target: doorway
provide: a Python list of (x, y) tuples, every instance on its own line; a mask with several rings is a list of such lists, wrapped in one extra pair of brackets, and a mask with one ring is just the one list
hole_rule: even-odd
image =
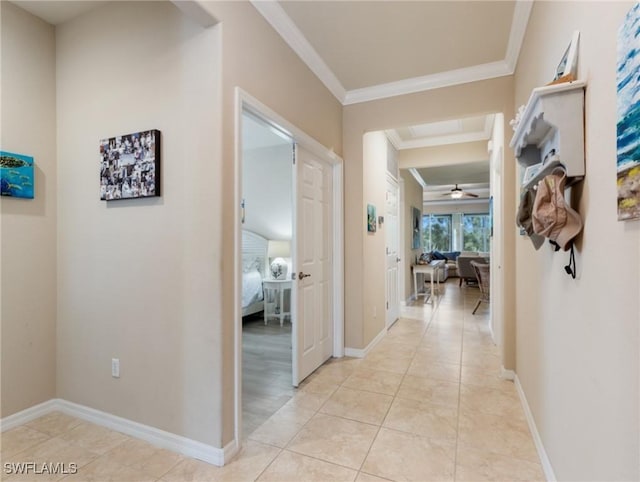
[(242, 154), (244, 173), (242, 180), (242, 263), (240, 276), (242, 280), (242, 357), (243, 433), (250, 434), (279, 409), (292, 397), (292, 347), (291, 280), (293, 223), (292, 158), (294, 143), (291, 137), (248, 112), (242, 112)]
[[(248, 219), (250, 207), (243, 198), (244, 179), (248, 176), (243, 147), (245, 134), (244, 125), (247, 118), (259, 121), (273, 133), (290, 142), (291, 151), (287, 161), (289, 166), (291, 194), (289, 199), (292, 215), (292, 227), (289, 241), (289, 259), (285, 258), (286, 274), (276, 281), (282, 284), (284, 293), (275, 299), (271, 298), (266, 288), (273, 280), (263, 278), (264, 309), (276, 315), (274, 322), (267, 316), (267, 325), (279, 330), (280, 319), (284, 318), (282, 329), (289, 323), (291, 328), (288, 383), (280, 401), (284, 404), (297, 385), (328, 358), (344, 356), (343, 290), (342, 181), (342, 160), (337, 156), (258, 101), (237, 88), (236, 119), (236, 141), (235, 186), (237, 205), (235, 257), (236, 265), (235, 304), (236, 308), (234, 377), (235, 383), (235, 439), (238, 446), (250, 427), (243, 428), (243, 396), (244, 390), (243, 369), (248, 360), (243, 360), (242, 297), (242, 247), (243, 221)], [(271, 279), (270, 269), (275, 259), (267, 254), (263, 274)], [(260, 176), (263, 184), (270, 185), (274, 176), (273, 171)]]

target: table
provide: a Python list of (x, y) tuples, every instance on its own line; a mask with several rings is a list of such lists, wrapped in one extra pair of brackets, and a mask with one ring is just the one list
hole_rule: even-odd
[[(284, 291), (292, 289), (292, 280), (263, 280), (264, 304), (264, 324), (267, 325), (268, 319), (271, 318), (278, 318), (280, 322), (280, 326), (283, 326), (283, 321), (287, 315), (291, 321), (291, 315), (290, 311), (284, 311)], [(268, 301), (271, 299), (275, 300), (272, 302)]]
[(417, 301), (418, 297), (417, 273), (426, 274), (426, 273), (430, 274), (431, 281), (430, 292), (425, 294), (425, 303), (427, 303), (430, 298), (433, 305), (433, 299), (435, 292), (434, 281), (438, 279), (440, 269), (445, 266), (446, 261), (442, 260), (435, 260), (423, 265), (417, 264), (412, 266), (414, 287), (414, 295)]

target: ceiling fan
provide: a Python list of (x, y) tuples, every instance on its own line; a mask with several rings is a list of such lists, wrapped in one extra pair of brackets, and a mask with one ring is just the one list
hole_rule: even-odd
[(475, 198), (479, 197), (478, 195), (468, 192), (467, 192), (457, 186), (459, 185), (457, 184), (454, 185), (456, 186), (447, 193), (444, 193), (443, 196), (448, 196), (453, 199), (458, 199), (467, 197), (468, 198)]

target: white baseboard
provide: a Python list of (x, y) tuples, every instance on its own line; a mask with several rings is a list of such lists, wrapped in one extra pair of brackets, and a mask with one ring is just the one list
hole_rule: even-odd
[(387, 332), (387, 328), (385, 326), (381, 331), (364, 349), (360, 349), (345, 347), (345, 356), (359, 358), (363, 358), (386, 336)]
[(545, 476), (547, 481), (552, 482), (556, 482), (557, 480), (554, 471), (543, 444), (527, 400), (519, 380), (518, 376), (514, 374), (514, 383), (525, 413), (526, 418), (538, 453)]
[(0, 422), (0, 431), (4, 432), (29, 422), (54, 411), (58, 410), (57, 405), (57, 399), (52, 399), (31, 407), (1, 419)]
[(516, 377), (515, 371), (506, 369), (505, 370), (504, 366), (501, 366), (501, 370), (500, 377), (501, 379), (514, 381)]
[(0, 422), (2, 431), (8, 430), (47, 414), (56, 411), (129, 435), (166, 449), (222, 467), (227, 462), (238, 452), (239, 447), (235, 439), (222, 449), (146, 425), (95, 409), (61, 399), (53, 399), (4, 418)]

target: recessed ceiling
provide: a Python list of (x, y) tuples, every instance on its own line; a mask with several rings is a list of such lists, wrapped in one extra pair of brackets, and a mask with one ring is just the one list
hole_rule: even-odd
[(491, 114), (460, 119), (442, 121), (410, 126), (387, 130), (386, 134), (396, 149), (408, 149), (486, 140), (491, 138), (495, 115)]
[(460, 186), (474, 184), (487, 184), (490, 180), (490, 165), (488, 160), (478, 162), (459, 164), (448, 166), (441, 166), (415, 169), (426, 183), (426, 190), (442, 189), (442, 187), (453, 188), (455, 184), (459, 184)]

